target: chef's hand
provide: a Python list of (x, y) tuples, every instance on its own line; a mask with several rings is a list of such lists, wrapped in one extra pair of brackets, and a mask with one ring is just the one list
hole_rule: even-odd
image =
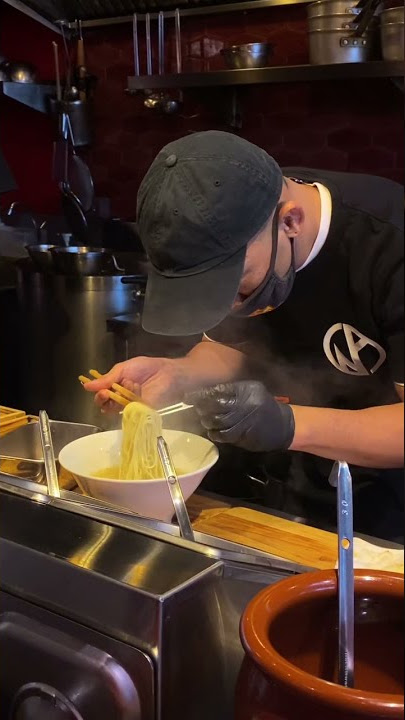
[(194, 405), (204, 427), (208, 430), (209, 438), (215, 442), (229, 443), (250, 451), (263, 452), (288, 449), (292, 443), (295, 431), (294, 415), (290, 406), (279, 402), (268, 392), (262, 383), (254, 381), (243, 381), (234, 383), (222, 384), (187, 394), (184, 402)]
[(184, 391), (183, 384), (187, 375), (187, 358), (174, 359), (145, 357), (137, 357), (114, 365), (112, 369), (99, 379), (84, 384), (85, 390), (96, 393), (94, 402), (105, 412), (119, 412), (123, 407), (109, 399), (108, 391), (114, 382), (120, 384), (129, 390), (141, 396), (146, 404), (158, 408), (178, 400), (182, 396)]

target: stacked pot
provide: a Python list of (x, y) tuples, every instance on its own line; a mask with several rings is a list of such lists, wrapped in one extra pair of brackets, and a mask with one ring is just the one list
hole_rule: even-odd
[(375, 26), (372, 22), (360, 37), (355, 36), (356, 20), (361, 10), (357, 8), (358, 0), (318, 0), (308, 6), (309, 46), (310, 60), (311, 64), (325, 64), (363, 62), (371, 59), (375, 35)]
[(380, 17), (381, 21), (381, 40), (383, 59), (387, 61), (400, 61), (404, 60), (404, 5), (399, 7), (395, 7), (383, 10)]

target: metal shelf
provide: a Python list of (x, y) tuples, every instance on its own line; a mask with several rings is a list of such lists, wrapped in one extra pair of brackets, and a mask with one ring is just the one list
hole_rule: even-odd
[(18, 82), (0, 82), (0, 96), (4, 95), (17, 101), (29, 107), (42, 113), (47, 113), (49, 109), (48, 104), (48, 100), (50, 96), (55, 95), (55, 87), (52, 85), (43, 85), (32, 83), (19, 83)]
[[(51, 6), (54, 11), (57, 11), (56, 2), (53, 0), (49, 1), (45, 3), (45, 7), (42, 6), (41, 2), (38, 2), (39, 7), (37, 8), (31, 7), (21, 0), (3, 0), (8, 4), (29, 17), (45, 26), (49, 29), (57, 33), (61, 34), (60, 29), (52, 22), (60, 16), (60, 13), (56, 14), (47, 12)], [(31, 2), (31, 6), (35, 6), (35, 2)]]
[[(242, 0), (235, 2), (228, 2), (217, 4), (199, 5), (195, 7), (180, 7), (180, 17), (212, 15), (236, 12), (244, 12), (278, 6), (285, 6), (301, 4), (307, 4), (314, 0)], [(133, 15), (118, 15), (114, 17), (110, 17), (89, 19), (82, 19), (82, 28), (94, 28), (104, 26), (128, 23), (133, 21)], [(77, 21), (65, 21), (61, 20), (60, 23), (73, 30), (77, 28)], [(175, 14), (174, 3), (172, 8), (165, 11), (165, 18), (174, 18)], [(144, 21), (146, 17), (145, 12), (137, 13), (138, 21)], [(150, 15), (151, 20), (158, 19), (158, 12), (151, 10)], [(153, 8), (164, 9), (159, 1)], [(137, 3), (134, 1), (134, 10), (136, 10)]]
[(320, 81), (344, 79), (377, 78), (394, 78), (403, 77), (405, 65), (402, 61), (393, 62), (373, 61), (364, 63), (347, 63), (327, 65), (312, 65), (278, 66), (257, 69), (235, 70), (227, 70), (211, 72), (187, 73), (166, 75), (138, 76), (132, 76), (128, 78), (128, 94), (134, 94), (140, 90), (144, 90), (224, 86), (234, 86), (269, 83)]

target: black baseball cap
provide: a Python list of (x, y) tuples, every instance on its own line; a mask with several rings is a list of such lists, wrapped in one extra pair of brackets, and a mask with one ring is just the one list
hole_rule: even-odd
[(281, 194), (283, 178), (281, 168), (264, 150), (237, 136), (226, 132), (209, 131), (189, 135), (167, 145), (159, 153), (145, 176), (138, 193), (137, 218), (140, 236), (151, 263), (146, 291), (142, 323), (147, 332), (164, 335), (190, 335), (200, 333), (217, 325), (229, 312), (237, 294), (243, 270), (247, 244), (263, 227), (275, 209)]

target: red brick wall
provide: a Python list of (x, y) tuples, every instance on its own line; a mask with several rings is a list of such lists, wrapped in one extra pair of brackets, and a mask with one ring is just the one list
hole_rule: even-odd
[[(388, 79), (252, 86), (238, 90), (244, 116), (241, 134), (271, 152), (280, 163), (375, 173), (403, 182), (402, 94)], [(220, 110), (228, 93), (223, 89), (185, 90), (184, 106), (179, 116), (159, 116), (144, 108), (142, 96), (130, 97), (124, 94), (127, 75), (133, 74), (132, 29), (129, 24), (85, 32), (89, 70), (99, 77), (95, 105), (96, 137), (93, 146), (85, 153), (94, 175), (97, 193), (112, 197), (114, 213), (129, 217), (134, 214), (137, 189), (141, 179), (157, 151), (166, 143), (189, 132), (207, 129), (229, 129)], [(183, 19), (182, 25), (184, 70), (216, 70), (224, 65), (219, 50), (228, 44), (266, 39), (274, 44), (273, 65), (307, 63), (308, 53), (304, 6), (288, 6), (244, 13)], [(53, 208), (55, 204), (55, 189), (50, 179), (51, 126), (49, 120), (3, 99), (0, 103), (0, 138), (11, 166), (22, 186), (25, 199), (38, 209)], [(50, 44), (54, 35), (4, 6), (0, 18), (0, 50), (5, 50), (4, 41), (8, 37), (8, 52), (14, 51), (12, 35), (17, 32), (17, 15), (26, 29), (25, 56), (40, 62), (43, 76), (52, 74)], [(166, 68), (174, 70), (174, 48), (172, 23), (167, 24)], [(24, 148), (29, 157), (29, 170), (15, 131), (24, 134), (25, 122), (26, 132)], [(144, 66), (144, 42), (141, 36), (141, 60)]]

